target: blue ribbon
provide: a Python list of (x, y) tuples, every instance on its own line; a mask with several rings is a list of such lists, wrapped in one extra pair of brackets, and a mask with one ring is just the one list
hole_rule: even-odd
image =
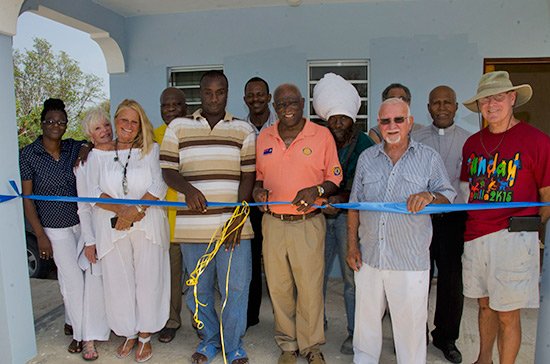
[[(187, 207), (186, 203), (181, 202), (153, 200), (101, 198), (62, 196), (22, 195), (14, 181), (10, 179), (9, 183), (17, 195), (16, 196), (4, 195), (0, 195), (0, 203), (13, 199), (17, 197), (35, 200), (48, 201), (73, 202), (115, 204), (132, 205), (141, 205), (171, 207)], [(487, 203), (465, 204), (445, 204), (429, 205), (416, 214), (433, 214), (460, 211), (511, 208), (518, 208), (533, 207), (550, 206), (550, 202), (508, 202), (506, 203)], [(343, 209), (366, 210), (370, 211), (406, 214), (412, 214), (407, 209), (405, 202), (362, 202), (360, 203), (342, 203), (332, 204), (333, 207)], [(236, 207), (242, 204), (238, 202), (232, 203), (218, 202), (207, 202), (207, 207)], [(290, 205), (291, 201), (280, 201), (278, 202), (259, 202), (249, 203), (250, 206), (281, 205)], [(313, 207), (320, 208), (325, 208), (326, 206), (313, 205)]]

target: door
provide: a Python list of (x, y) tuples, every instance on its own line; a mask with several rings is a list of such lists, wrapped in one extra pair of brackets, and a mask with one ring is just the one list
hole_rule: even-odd
[(501, 70), (509, 72), (511, 81), (513, 85), (526, 84), (530, 84), (533, 90), (533, 95), (530, 101), (526, 104), (515, 109), (514, 114), (516, 118), (527, 122), (550, 135), (550, 108), (548, 105), (548, 100), (550, 96), (550, 58), (489, 58), (484, 60), (484, 73), (488, 72)]

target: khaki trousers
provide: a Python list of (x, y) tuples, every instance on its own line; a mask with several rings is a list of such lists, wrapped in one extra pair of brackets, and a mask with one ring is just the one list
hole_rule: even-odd
[(283, 221), (265, 213), (262, 222), (264, 268), (274, 311), (275, 325), (275, 339), (279, 347), (284, 351), (292, 351), (299, 350), (301, 355), (305, 355), (325, 342), (323, 316), (324, 244), (326, 224), (323, 214), (319, 214), (309, 219), (296, 221)]
[(179, 329), (181, 325), (181, 317), (180, 315), (182, 307), (182, 291), (183, 287), (182, 276), (183, 271), (182, 256), (180, 244), (170, 243), (169, 253), (170, 265), (171, 284), (170, 305), (169, 318), (165, 326), (168, 328)]

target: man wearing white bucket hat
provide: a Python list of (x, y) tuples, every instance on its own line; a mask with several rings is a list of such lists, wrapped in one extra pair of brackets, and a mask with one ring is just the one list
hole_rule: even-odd
[[(464, 296), (478, 299), (479, 309), (480, 350), (477, 363), (492, 363), (494, 341), (498, 340), (499, 363), (515, 363), (521, 342), (520, 308), (537, 308), (539, 304), (538, 284), (539, 262), (538, 229), (541, 221), (546, 221), (550, 213), (549, 208), (526, 207), (473, 211), (469, 211), (466, 224), (463, 266)], [(487, 122), (488, 126), (470, 137), (464, 145), (461, 178), (461, 188), (468, 203), (493, 203), (550, 201), (550, 137), (526, 123), (514, 117), (513, 108), (525, 104), (532, 97), (532, 89), (527, 83), (514, 87), (506, 71), (496, 71), (485, 74), (480, 79), (476, 95), (463, 103), (469, 110), (480, 113)]]

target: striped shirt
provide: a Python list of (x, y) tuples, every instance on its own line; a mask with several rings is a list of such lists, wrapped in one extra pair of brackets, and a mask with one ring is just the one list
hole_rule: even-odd
[[(357, 164), (355, 177), (350, 197), (350, 202), (405, 202), (410, 195), (427, 191), (440, 193), (452, 202), (456, 194), (449, 181), (442, 159), (434, 149), (411, 139), (408, 148), (394, 166), (383, 149), (384, 143), (378, 144), (365, 150), (360, 156)], [(429, 248), (432, 236), (432, 228), (430, 216), (367, 211), (360, 211), (359, 236), (363, 261), (370, 266), (383, 270), (398, 270), (417, 271), (430, 269)]]
[[(256, 135), (251, 125), (244, 121), (236, 119), (229, 113), (211, 129), (209, 123), (201, 114), (202, 109), (198, 109), (190, 118), (176, 118), (167, 127), (161, 147), (160, 157), (162, 169), (172, 169), (177, 171), (192, 185), (204, 194), (207, 201), (216, 202), (237, 202), (241, 173), (255, 172), (255, 141)], [(206, 213), (195, 212), (187, 209), (179, 209), (177, 214), (173, 241), (181, 243), (202, 243), (209, 242), (215, 231), (222, 226), (231, 216), (234, 208), (223, 208), (209, 207)], [(247, 220), (241, 234), (241, 239), (249, 239), (253, 237), (253, 233), (249, 220)], [(178, 201), (185, 202), (185, 196), (178, 192)]]

